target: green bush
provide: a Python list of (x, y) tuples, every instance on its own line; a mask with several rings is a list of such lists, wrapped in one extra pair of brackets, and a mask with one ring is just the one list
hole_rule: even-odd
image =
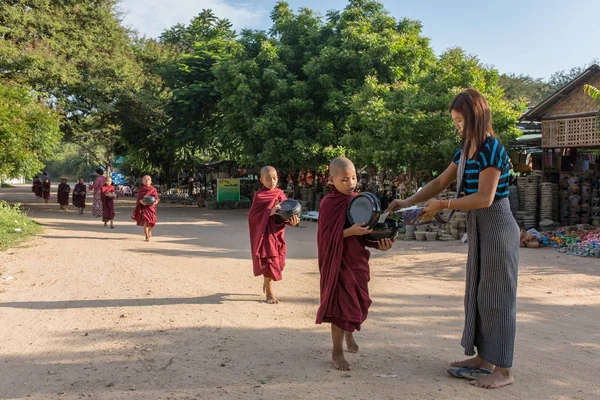
[(22, 210), (20, 204), (16, 204), (12, 206), (4, 201), (0, 201), (0, 251), (3, 251), (22, 242), (31, 236), (42, 232), (42, 226), (29, 218)]

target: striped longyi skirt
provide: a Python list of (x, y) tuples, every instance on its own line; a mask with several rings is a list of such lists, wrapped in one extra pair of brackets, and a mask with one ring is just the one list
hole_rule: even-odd
[(507, 368), (512, 367), (516, 327), (516, 299), (517, 291), (520, 230), (511, 212), (508, 197), (494, 202), (489, 208), (469, 211), (467, 215), (468, 255), (466, 274), (466, 284), (464, 304), (465, 310), (465, 324), (461, 343), (465, 350), (465, 354), (470, 356), (475, 354), (475, 347), (482, 358), (498, 367)]

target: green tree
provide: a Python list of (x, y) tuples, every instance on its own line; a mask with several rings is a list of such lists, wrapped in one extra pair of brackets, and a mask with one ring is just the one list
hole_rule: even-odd
[(60, 142), (59, 119), (57, 113), (38, 100), (27, 89), (14, 85), (6, 85), (0, 82), (0, 177), (15, 177), (23, 175), (29, 178), (40, 171), (44, 165), (39, 161), (48, 157), (56, 151)]
[(16, 0), (0, 3), (0, 78), (31, 88), (41, 100), (48, 100), (61, 114), (61, 127), (65, 139), (88, 149), (90, 154), (97, 154), (96, 147), (100, 147), (103, 158), (99, 163), (110, 166), (121, 124), (115, 117), (115, 106), (123, 95), (136, 90), (139, 85), (140, 72), (130, 45), (130, 34), (120, 23), (120, 17), (117, 11), (118, 0), (66, 0), (62, 1), (40, 0)]
[(505, 143), (512, 141), (519, 133), (516, 124), (522, 104), (517, 108), (505, 99), (503, 91), (498, 85), (498, 71), (484, 68), (477, 58), (466, 56), (461, 49), (451, 49), (440, 56), (436, 63), (423, 75), (413, 83), (401, 82), (390, 84), (380, 83), (374, 76), (368, 79), (360, 92), (354, 98), (352, 105), (354, 113), (350, 120), (351, 132), (344, 137), (343, 142), (352, 149), (351, 154), (361, 165), (372, 165), (397, 171), (406, 168), (413, 170), (441, 171), (447, 166), (459, 145), (459, 140), (452, 123), (448, 110), (451, 100), (461, 89), (469, 87), (478, 88), (486, 97), (492, 110), (496, 132)]
[(528, 75), (518, 75), (514, 74), (502, 74), (499, 78), (499, 84), (503, 89), (508, 100), (515, 102), (523, 102), (528, 106), (534, 106), (543, 100), (553, 92), (551, 85), (540, 78), (534, 78)]
[(411, 20), (397, 21), (387, 13), (380, 2), (352, 0), (342, 12), (330, 11), (325, 20), (308, 9), (301, 9), (296, 13), (292, 12), (286, 2), (278, 2), (271, 15), (273, 26), (269, 33), (258, 31), (243, 31), (233, 57), (215, 65), (216, 86), (222, 97), (220, 108), (224, 116), (224, 135), (235, 154), (250, 163), (271, 163), (284, 167), (317, 166), (344, 152), (340, 139), (349, 129), (347, 122), (352, 112), (351, 105), (352, 97), (362, 86), (367, 76), (372, 75), (383, 82), (414, 81), (434, 62), (434, 56), (426, 38), (420, 36), (421, 25)]

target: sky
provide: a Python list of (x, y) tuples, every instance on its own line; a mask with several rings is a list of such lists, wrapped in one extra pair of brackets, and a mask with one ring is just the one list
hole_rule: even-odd
[[(600, 0), (495, 0), (379, 0), (396, 19), (407, 18), (421, 21), (423, 25), (422, 34), (429, 38), (436, 55), (451, 47), (462, 47), (468, 53), (477, 56), (482, 63), (495, 67), (502, 73), (526, 74), (536, 78), (547, 78), (555, 72), (589, 64), (600, 57)], [(157, 37), (165, 29), (179, 22), (186, 24), (203, 9), (212, 9), (218, 17), (230, 19), (237, 31), (243, 28), (266, 29), (271, 27), (270, 14), (277, 0), (122, 0), (121, 8), (125, 13), (123, 24), (148, 37)], [(342, 9), (348, 4), (347, 0), (287, 0), (293, 10), (306, 6), (323, 14), (330, 9)]]

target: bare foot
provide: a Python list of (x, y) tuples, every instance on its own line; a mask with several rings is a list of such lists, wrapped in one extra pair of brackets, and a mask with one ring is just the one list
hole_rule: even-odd
[(456, 367), (462, 367), (483, 368), (493, 370), (495, 366), (478, 356), (475, 357), (470, 359), (469, 359), (461, 361), (458, 361), (451, 363), (451, 366)]
[(335, 369), (347, 371), (351, 370), (350, 364), (348, 363), (344, 357), (343, 353), (339, 354), (332, 353), (332, 359), (331, 361), (332, 365)]
[(266, 296), (266, 300), (268, 304), (278, 304), (278, 300), (276, 298), (273, 293), (269, 292), (267, 292)]
[(357, 353), (359, 349), (358, 345), (354, 339), (353, 334), (352, 332), (345, 332), (345, 338), (347, 349), (348, 352), (353, 353)]
[(512, 384), (514, 381), (514, 376), (511, 369), (501, 368), (496, 368), (492, 373), (486, 376), (472, 382), (470, 383), (473, 385), (480, 388), (493, 389), (498, 388)]
[(264, 280), (263, 287), (263, 291), (266, 295), (266, 300), (268, 304), (278, 304), (278, 301), (274, 294), (272, 290), (272, 280), (269, 278), (265, 277)]

